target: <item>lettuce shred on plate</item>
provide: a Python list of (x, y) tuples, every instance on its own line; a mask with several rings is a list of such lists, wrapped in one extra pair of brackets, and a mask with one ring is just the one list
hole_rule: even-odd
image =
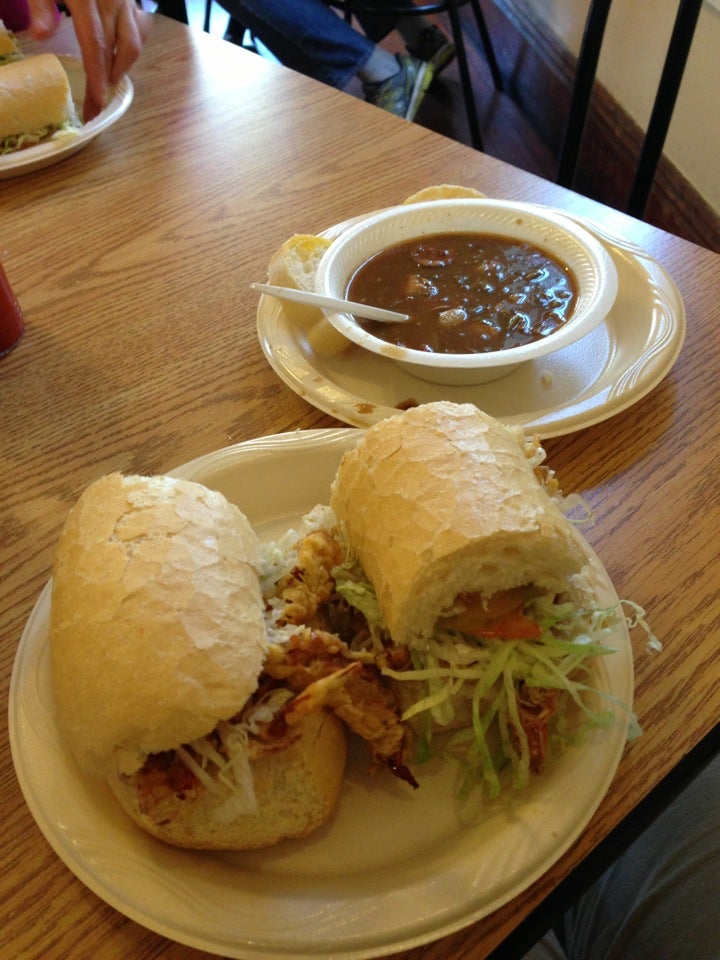
[[(624, 614), (624, 602), (610, 608), (582, 609), (571, 601), (546, 594), (529, 597), (524, 612), (539, 626), (539, 636), (525, 639), (482, 637), (449, 627), (441, 619), (432, 639), (406, 652), (406, 661), (398, 669), (396, 659), (388, 654), (393, 645), (381, 615), (375, 592), (359, 565), (349, 559), (332, 569), (336, 595), (352, 610), (361, 614), (364, 630), (340, 637), (358, 656), (371, 657), (398, 695), (402, 719), (413, 731), (417, 754), (407, 762), (423, 763), (435, 755), (456, 762), (461, 770), (461, 796), (467, 796), (478, 787), (486, 797), (496, 797), (506, 785), (521, 789), (569, 744), (582, 743), (592, 730), (613, 724), (618, 707), (630, 716), (630, 738), (640, 731), (628, 705), (618, 703), (611, 695), (592, 686), (593, 666), (600, 658), (613, 653), (612, 636), (623, 619), (630, 629), (639, 625), (648, 633), (650, 649), (659, 649), (639, 606), (628, 602), (632, 614)], [(328, 507), (318, 507), (304, 519), (302, 531), (290, 530), (281, 540), (265, 545), (261, 581), (271, 609), (273, 584), (298, 561), (294, 544), (312, 529), (334, 530), (334, 516)], [(278, 628), (274, 633), (275, 642), (287, 642), (290, 636)]]

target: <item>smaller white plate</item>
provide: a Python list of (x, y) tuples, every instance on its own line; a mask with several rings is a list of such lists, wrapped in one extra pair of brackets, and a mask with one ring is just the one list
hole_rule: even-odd
[[(270, 365), (285, 384), (317, 408), (352, 426), (366, 427), (397, 412), (399, 406), (442, 399), (472, 403), (504, 423), (522, 426), (527, 432), (546, 438), (570, 433), (612, 417), (645, 397), (667, 374), (677, 358), (685, 337), (685, 310), (679, 291), (666, 271), (641, 248), (579, 218), (574, 218), (603, 241), (617, 267), (619, 284), (616, 301), (606, 321), (581, 340), (552, 355), (525, 364), (498, 381), (472, 386), (450, 386), (427, 383), (409, 374), (388, 359), (353, 346), (333, 357), (325, 358), (315, 353), (301, 330), (288, 319), (279, 300), (261, 296), (257, 312), (258, 340)], [(348, 221), (325, 231), (331, 238), (354, 221)]]
[[(126, 112), (133, 99), (134, 89), (130, 78), (125, 76), (110, 91), (107, 105), (97, 117), (82, 126), (76, 136), (63, 135), (0, 157), (0, 180), (17, 176), (52, 165), (78, 152), (100, 133), (113, 124)], [(66, 55), (57, 55), (67, 74), (75, 104), (81, 117), (85, 90), (85, 74), (80, 58)]]

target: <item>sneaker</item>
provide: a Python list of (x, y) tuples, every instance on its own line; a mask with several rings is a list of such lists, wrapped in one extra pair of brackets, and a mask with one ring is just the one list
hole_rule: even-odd
[(253, 37), (250, 32), (242, 23), (231, 17), (228, 22), (223, 38), (226, 41), (242, 47), (252, 52), (258, 53)]
[(412, 122), (434, 74), (432, 65), (410, 56), (397, 54), (400, 70), (388, 79), (378, 84), (363, 84), (366, 101)]
[(408, 47), (408, 53), (414, 57), (432, 65), (436, 76), (449, 65), (455, 57), (456, 53), (455, 47), (451, 40), (436, 26), (430, 26), (420, 30), (414, 47)]

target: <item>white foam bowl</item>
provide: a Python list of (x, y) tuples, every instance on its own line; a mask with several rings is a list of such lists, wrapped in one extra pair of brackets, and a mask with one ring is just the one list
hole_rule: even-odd
[(408, 372), (426, 381), (455, 385), (475, 384), (501, 378), (525, 362), (536, 360), (563, 348), (585, 336), (606, 317), (616, 297), (618, 281), (616, 268), (607, 250), (589, 231), (557, 212), (527, 203), (486, 199), (465, 198), (422, 202), (389, 208), (354, 222), (333, 241), (319, 262), (315, 282), (316, 292), (329, 296), (346, 299), (348, 285), (355, 272), (367, 259), (394, 244), (439, 233), (488, 233), (534, 244), (569, 267), (577, 284), (577, 298), (573, 310), (561, 327), (546, 337), (525, 345), (481, 353), (463, 354), (433, 353), (410, 349), (389, 343), (367, 332), (350, 313), (324, 311), (330, 323), (349, 340), (367, 350), (391, 359)]

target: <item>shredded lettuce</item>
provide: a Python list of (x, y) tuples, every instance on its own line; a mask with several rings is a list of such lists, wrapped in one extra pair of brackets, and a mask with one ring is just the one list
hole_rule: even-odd
[(211, 737), (203, 737), (177, 749), (178, 756), (204, 787), (212, 794), (224, 793), (224, 799), (213, 811), (214, 819), (221, 823), (230, 823), (240, 815), (254, 814), (258, 812), (250, 760), (250, 737), (258, 732), (260, 726), (269, 722), (284, 703), (294, 695), (284, 687), (272, 691), (251, 708), (240, 722), (219, 721), (213, 733), (219, 742), (217, 747)]
[[(592, 662), (613, 652), (608, 640), (624, 615), (621, 607), (579, 609), (574, 603), (543, 594), (530, 600), (524, 610), (542, 629), (539, 640), (513, 640), (475, 636), (439, 627), (430, 641), (411, 651), (412, 667), (403, 671), (382, 667), (383, 674), (398, 685), (401, 697), (403, 684), (412, 690), (412, 702), (405, 704), (401, 719), (412, 722), (417, 732), (418, 762), (437, 754), (455, 761), (463, 772), (462, 797), (479, 787), (490, 798), (498, 795), (507, 779), (518, 790), (527, 785), (531, 776), (531, 746), (520, 715), (518, 692), (523, 686), (544, 691), (557, 691), (557, 709), (549, 721), (547, 751), (550, 758), (570, 744), (584, 741), (590, 730), (614, 723), (615, 708), (630, 709), (591, 684)], [(367, 618), (379, 648), (387, 637), (374, 591), (358, 566), (347, 564), (335, 570), (337, 591)], [(633, 604), (634, 617), (627, 625), (643, 624), (643, 612)], [(640, 729), (632, 717), (631, 736)]]
[(79, 136), (82, 126), (82, 122), (78, 113), (77, 107), (73, 100), (68, 95), (67, 108), (67, 115), (65, 120), (62, 124), (48, 125), (38, 129), (6, 137), (0, 140), (0, 155), (12, 153), (48, 140), (70, 140)]
[(279, 539), (269, 540), (262, 544), (258, 572), (263, 594), (270, 593), (275, 583), (292, 570), (297, 561), (297, 545), (302, 538), (312, 532), (322, 529), (332, 529), (335, 524), (334, 514), (329, 506), (319, 504), (302, 517), (299, 526), (288, 529)]

